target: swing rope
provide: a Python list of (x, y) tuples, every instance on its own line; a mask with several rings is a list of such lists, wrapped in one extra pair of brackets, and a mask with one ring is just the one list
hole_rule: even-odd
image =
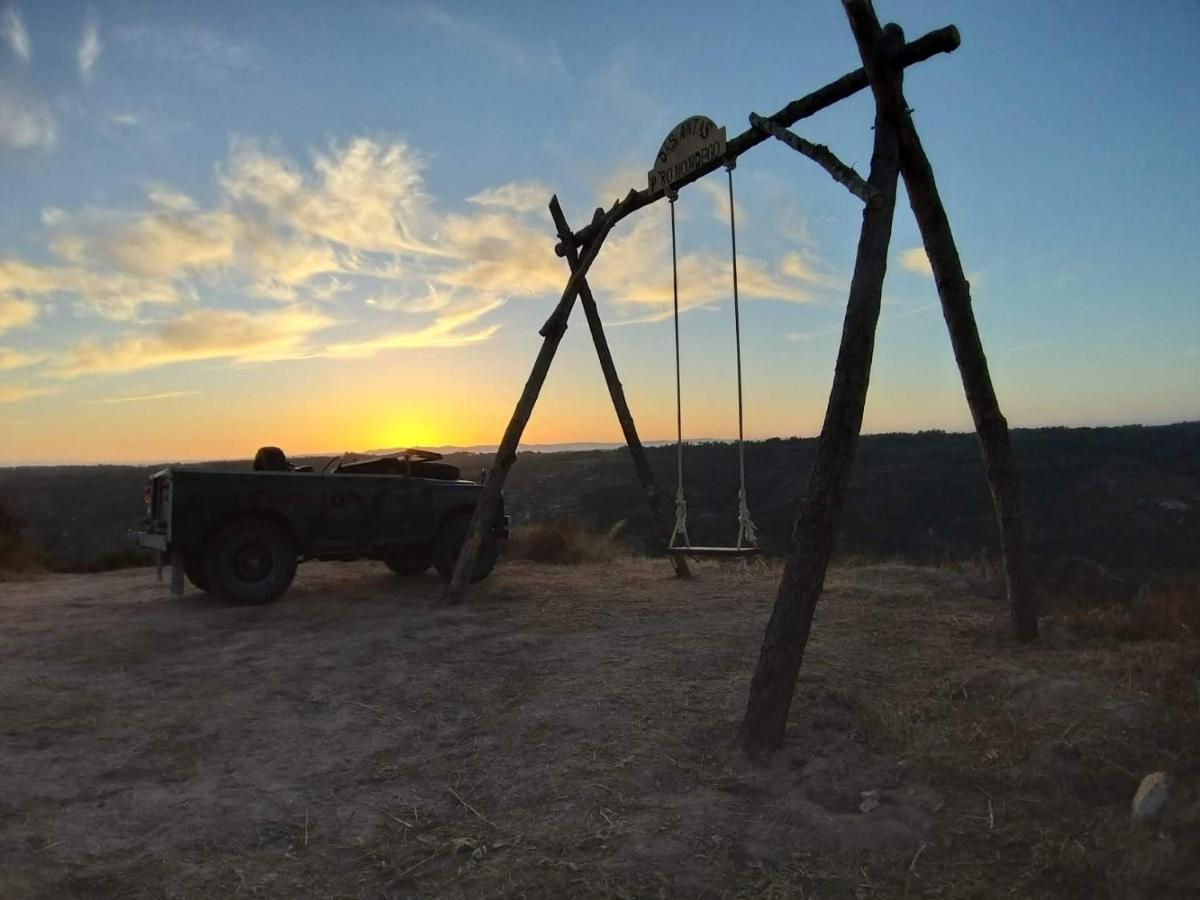
[[(740, 300), (738, 283), (735, 210), (732, 173), (736, 161), (730, 160), (726, 165), (728, 180), (736, 359), (738, 411), (738, 456), (739, 478), (738, 507), (738, 534), (734, 553), (758, 552), (757, 532), (748, 507), (745, 476), (743, 388), (740, 337)], [(668, 544), (668, 551), (706, 551), (710, 553), (730, 553), (729, 548), (692, 548), (687, 530), (687, 505), (684, 491), (679, 314), (677, 240), (675, 205), (678, 193), (669, 187), (666, 193), (670, 205), (676, 388), (677, 426), (677, 488), (675, 500), (675, 522)]]
[(732, 173), (737, 161), (730, 159), (726, 165), (728, 184), (734, 314), (737, 382), (738, 416), (738, 449), (739, 471), (738, 519), (739, 527), (736, 548), (741, 551), (744, 543), (750, 547), (757, 547), (756, 528), (751, 518), (746, 496), (744, 442), (742, 365), (740, 339), (740, 314), (738, 282), (735, 208)]
[[(677, 414), (677, 490), (675, 500), (676, 514), (674, 526), (668, 545), (669, 549), (691, 546), (687, 530), (687, 510), (684, 488), (682, 428), (679, 324), (678, 284), (675, 203), (678, 195), (672, 188), (668, 194), (671, 223), (671, 239), (673, 287), (674, 335)], [(682, 538), (682, 544), (677, 544), (677, 538)]]

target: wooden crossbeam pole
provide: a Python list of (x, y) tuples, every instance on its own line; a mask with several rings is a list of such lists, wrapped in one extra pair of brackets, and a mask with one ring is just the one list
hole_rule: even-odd
[(753, 127), (761, 129), (788, 146), (820, 165), (837, 182), (843, 185), (855, 196), (867, 203), (880, 202), (880, 195), (872, 189), (854, 168), (843, 163), (826, 145), (816, 144), (809, 141), (770, 119), (751, 113), (749, 118)]
[[(641, 442), (619, 378), (595, 300), (587, 280), (583, 279), (579, 284), (579, 300), (585, 314), (608, 390), (650, 512), (664, 549), (669, 543), (672, 524), (659, 492), (644, 448)], [(579, 266), (579, 258), (572, 231), (555, 195), (548, 205), (560, 239), (568, 249), (565, 258), (573, 271)], [(690, 572), (687, 560), (680, 556), (671, 556), (671, 562), (677, 577), (689, 577)]]
[(814, 615), (836, 539), (864, 413), (892, 229), (899, 173), (898, 149), (894, 130), (882, 116), (877, 116), (869, 183), (880, 199), (865, 208), (831, 391), (816, 453), (791, 536), (791, 545), (752, 680), (746, 710), (737, 735), (742, 750), (753, 758), (769, 754), (780, 747)]
[(521, 437), (531, 415), (560, 342), (566, 330), (569, 315), (587, 274), (614, 222), (615, 207), (597, 222), (599, 226), (571, 274), (555, 311), (542, 330), (543, 343), (498, 448), (495, 459), (477, 500), (446, 594), (448, 601), (457, 602), (462, 600), (485, 533), (494, 523), (499, 511), (502, 490), (509, 471), (515, 461)]
[[(789, 104), (768, 118), (777, 124), (787, 127), (867, 88), (870, 84), (865, 69), (860, 68)], [(894, 54), (893, 65), (903, 68), (922, 62), (938, 54), (954, 52), (961, 42), (957, 28), (951, 25), (931, 32), (905, 45)], [(728, 141), (726, 156), (699, 167), (673, 185), (676, 190), (724, 166), (727, 160), (733, 160), (755, 146), (769, 139), (770, 135), (758, 128), (752, 127)], [(636, 211), (665, 197), (665, 189), (633, 191), (614, 208), (615, 223)], [(586, 246), (597, 231), (598, 223), (592, 223), (574, 234), (576, 246)], [(560, 256), (566, 251), (561, 242), (555, 249)]]
[(880, 112), (896, 130), (900, 151), (900, 164), (910, 202), (932, 268), (944, 316), (981, 447), (999, 529), (1013, 629), (1019, 640), (1035, 640), (1038, 634), (1036, 601), (1028, 571), (1018, 476), (1012, 461), (1008, 426), (997, 399), (973, 312), (970, 289), (928, 157), (922, 146), (899, 80), (889, 76), (895, 65), (880, 55), (880, 38), (885, 31), (900, 30), (895, 24), (881, 28), (870, 0), (842, 0)]

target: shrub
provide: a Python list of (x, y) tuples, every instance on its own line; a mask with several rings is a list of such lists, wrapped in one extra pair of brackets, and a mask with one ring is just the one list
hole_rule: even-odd
[(20, 520), (4, 500), (0, 497), (0, 571), (24, 573), (43, 570), (44, 564), (41, 555), (34, 547), (23, 539)]
[(631, 552), (621, 535), (625, 522), (620, 521), (606, 532), (594, 532), (572, 519), (562, 519), (549, 524), (532, 524), (514, 528), (504, 551), (508, 558), (529, 560), (533, 562), (555, 564), (577, 564), (587, 562), (608, 562)]

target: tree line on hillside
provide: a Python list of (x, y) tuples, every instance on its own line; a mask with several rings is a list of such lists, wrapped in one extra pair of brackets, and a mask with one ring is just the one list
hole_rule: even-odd
[[(1193, 571), (1200, 538), (1200, 422), (1171, 426), (1075, 429), (1054, 428), (1013, 431), (1013, 442), (1023, 481), (1031, 551), (1038, 557), (1079, 557), (1131, 578)], [(996, 555), (998, 539), (976, 439), (971, 434), (926, 433), (865, 436), (860, 443), (838, 545), (839, 554), (896, 557), (927, 563)], [(0, 495), (10, 526), (52, 569), (85, 571), (144, 561), (128, 542), (126, 533), (140, 523), (147, 477), (160, 466), (61, 466), (0, 469)], [(633, 544), (649, 552), (655, 545), (654, 530), (626, 450), (522, 454), (506, 488), (507, 506), (516, 525), (568, 519), (605, 532), (620, 521)], [(783, 554), (813, 456), (815, 440), (791, 438), (747, 443), (747, 495), (766, 553)], [(707, 443), (685, 447), (685, 478), (691, 539), (698, 544), (731, 543), (737, 531), (737, 465), (735, 444)], [(675, 489), (675, 447), (646, 448), (661, 492), (670, 499)], [(491, 461), (485, 454), (457, 454), (449, 458), (470, 478)], [(204, 465), (228, 469), (249, 468), (245, 460)]]

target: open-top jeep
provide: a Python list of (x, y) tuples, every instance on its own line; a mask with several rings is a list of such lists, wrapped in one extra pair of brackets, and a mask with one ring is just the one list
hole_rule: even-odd
[[(443, 578), (450, 577), (481, 488), (480, 483), (460, 479), (458, 468), (441, 461), (441, 454), (411, 449), (391, 456), (356, 459), (335, 456), (318, 474), (309, 467), (293, 467), (277, 447), (260, 449), (251, 472), (228, 471), (172, 466), (153, 474), (146, 492), (146, 529), (135, 536), (139, 545), (169, 556), (172, 566), (172, 591), (182, 593), (184, 575), (198, 588), (241, 603), (264, 603), (278, 598), (290, 585), (300, 560), (379, 559), (399, 575), (416, 575), (434, 567)], [(487, 533), (472, 578), (477, 581), (489, 574), (496, 560), (498, 538), (507, 537), (507, 516), (502, 512)]]

